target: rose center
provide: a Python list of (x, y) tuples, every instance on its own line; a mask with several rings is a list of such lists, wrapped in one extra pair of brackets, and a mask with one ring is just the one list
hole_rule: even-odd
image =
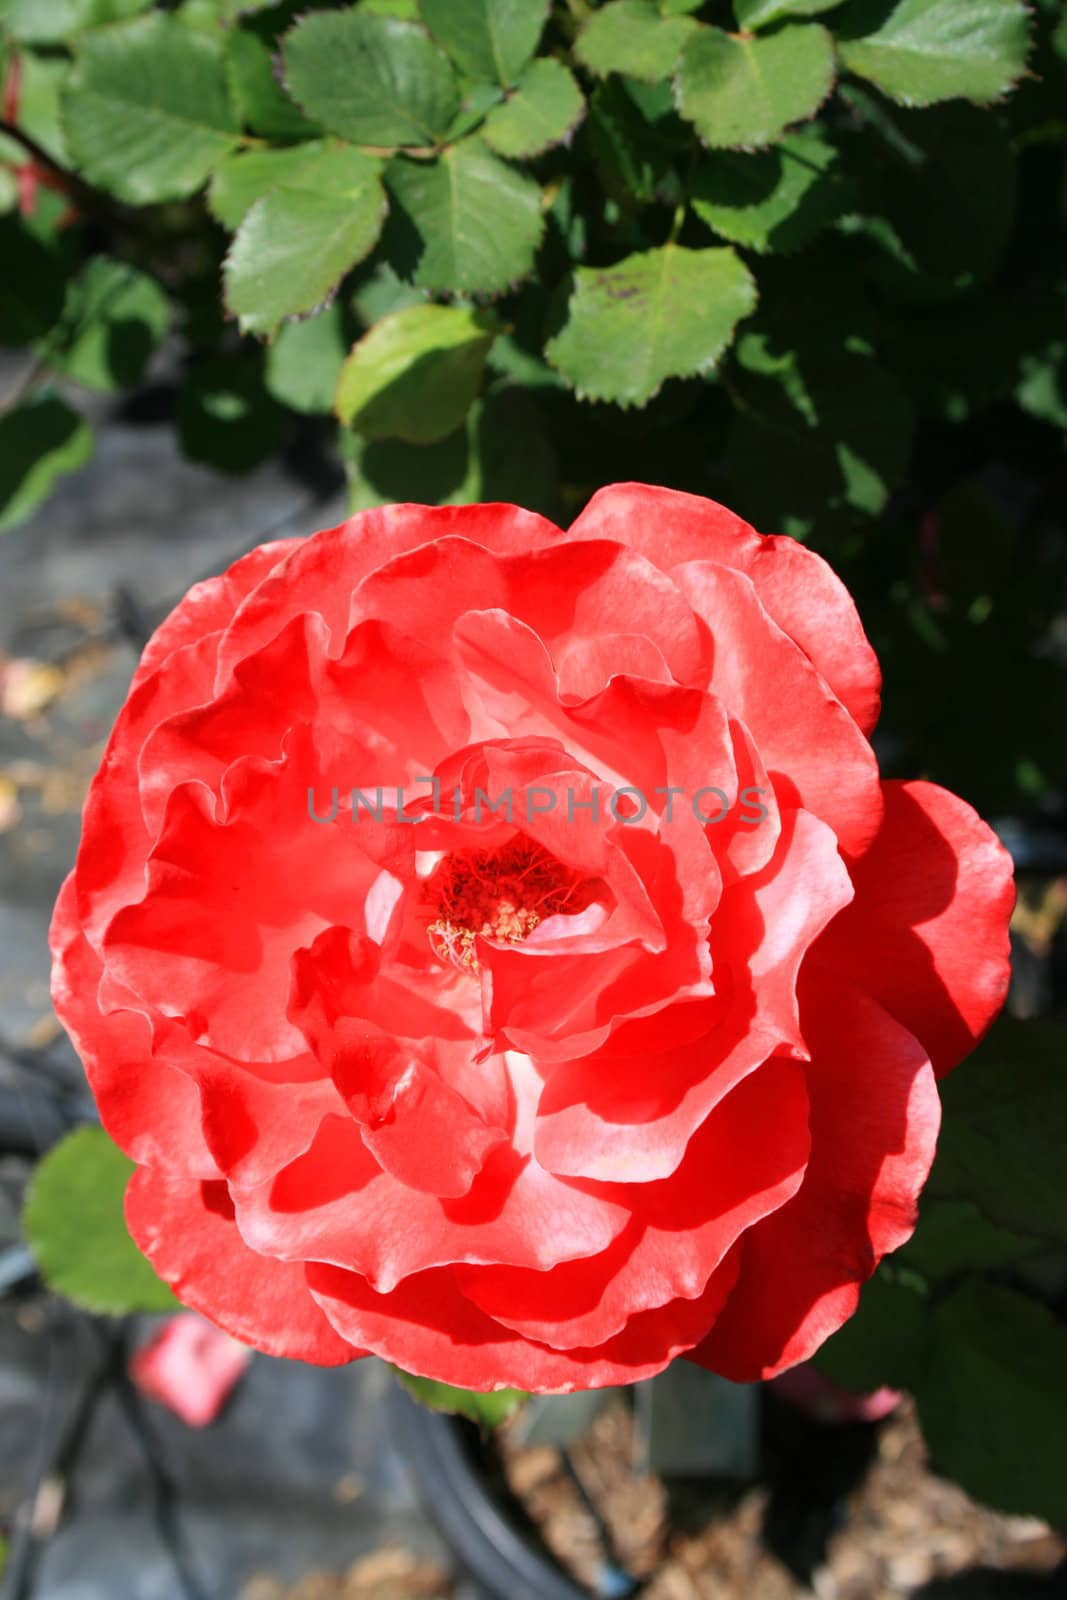
[(436, 957), (464, 971), (480, 971), (476, 940), (481, 937), (504, 943), (516, 943), (526, 938), (544, 919), (561, 913), (574, 914), (589, 905), (594, 890), (589, 881), (534, 842), (520, 835), (496, 849), (459, 851), (445, 855), (422, 885), (422, 912), (427, 921), (427, 935)]

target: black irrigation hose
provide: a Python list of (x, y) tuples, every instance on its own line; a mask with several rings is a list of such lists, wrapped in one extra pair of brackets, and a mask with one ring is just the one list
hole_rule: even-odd
[(30, 1600), (42, 1545), (36, 1534), (33, 1523), (44, 1485), (51, 1479), (67, 1480), (73, 1470), (87, 1435), (98, 1404), (108, 1384), (108, 1361), (102, 1361), (83, 1386), (64, 1423), (57, 1423), (55, 1395), (59, 1376), (55, 1335), (50, 1339), (40, 1446), (29, 1492), (16, 1514), (7, 1563), (4, 1572), (4, 1600)]
[[(17, 1514), (4, 1579), (3, 1600), (31, 1600), (43, 1542), (34, 1532), (33, 1520), (44, 1486), (51, 1480), (70, 1485), (100, 1400), (113, 1389), (145, 1461), (152, 1499), (153, 1519), (159, 1539), (171, 1562), (183, 1600), (212, 1600), (192, 1570), (178, 1516), (178, 1493), (138, 1394), (128, 1376), (129, 1323), (84, 1317), (79, 1320), (95, 1334), (102, 1346), (102, 1357), (78, 1395), (65, 1424), (57, 1428), (54, 1418), (58, 1374), (55, 1338), (50, 1344), (41, 1445), (29, 1494)], [(68, 1489), (61, 1512), (70, 1503)]]
[(128, 1329), (124, 1326), (117, 1339), (117, 1358), (113, 1375), (119, 1401), (147, 1465), (153, 1505), (153, 1515), (158, 1534), (167, 1552), (185, 1600), (211, 1600), (191, 1566), (178, 1514), (179, 1494), (147, 1415), (139, 1393), (129, 1378), (128, 1369), (129, 1344)]

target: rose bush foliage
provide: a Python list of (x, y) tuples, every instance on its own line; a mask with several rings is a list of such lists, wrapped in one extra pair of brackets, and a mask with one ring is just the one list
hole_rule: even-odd
[[(881, 782), (869, 738), (879, 711), (879, 668), (847, 591), (825, 561), (789, 538), (763, 536), (712, 500), (629, 483), (599, 492), (567, 531), (510, 504), (372, 509), (312, 538), (265, 545), (189, 593), (149, 642), (87, 801), (82, 847), (53, 919), (55, 1007), (79, 1046), (106, 1130), (137, 1164), (125, 1202), (131, 1234), (182, 1300), (262, 1350), (330, 1365), (373, 1351), (407, 1370), (462, 1387), (562, 1391), (645, 1379), (681, 1354), (741, 1381), (769, 1376), (807, 1357), (849, 1316), (878, 1260), (909, 1237), (938, 1134), (936, 1083), (979, 1039), (1007, 992), (1008, 854), (967, 803), (931, 783)], [(513, 793), (512, 817), (483, 802)], [(354, 810), (353, 787), (382, 805)], [(763, 816), (738, 804), (758, 790)]]

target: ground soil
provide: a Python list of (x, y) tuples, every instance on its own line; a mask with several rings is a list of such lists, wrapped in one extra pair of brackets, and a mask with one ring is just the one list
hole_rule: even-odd
[[(1067, 1543), (1037, 1519), (1004, 1516), (975, 1504), (957, 1487), (930, 1473), (913, 1409), (907, 1402), (878, 1428), (817, 1428), (808, 1475), (794, 1448), (806, 1431), (780, 1418), (770, 1450), (771, 1480), (745, 1487), (692, 1482), (668, 1486), (655, 1477), (634, 1475), (634, 1427), (631, 1410), (621, 1401), (606, 1411), (570, 1453), (579, 1488), (554, 1448), (517, 1446), (506, 1426), (498, 1432), (510, 1484), (558, 1560), (583, 1584), (591, 1584), (606, 1553), (646, 1582), (641, 1600), (891, 1600), (918, 1594), (948, 1600), (1022, 1600), (1031, 1595), (1067, 1594)], [(820, 1468), (826, 1451), (854, 1482), (831, 1485), (831, 1497), (820, 1492), (829, 1475)], [(609, 1532), (607, 1541), (597, 1529), (598, 1515)], [(787, 1464), (793, 1481), (780, 1474)]]

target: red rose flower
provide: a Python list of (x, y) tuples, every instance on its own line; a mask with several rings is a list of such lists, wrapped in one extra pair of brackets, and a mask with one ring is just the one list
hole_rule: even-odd
[(149, 642), (87, 802), (82, 849), (54, 913), (55, 1004), (81, 1051), (106, 1129), (137, 1163), (126, 1212), (134, 1238), (185, 1302), (260, 1350), (327, 1364), (374, 1351), (410, 1371), (467, 1387), (562, 1391), (647, 1378), (681, 1353), (739, 1380), (770, 1376), (807, 1357), (854, 1309), (862, 1280), (911, 1233), (939, 1122), (935, 1080), (974, 1045), (1005, 997), (1011, 877), (1007, 854), (967, 804), (929, 783), (881, 783), (868, 737), (878, 709), (879, 669), (845, 589), (821, 559), (790, 539), (760, 536), (718, 504), (672, 491), (628, 484), (599, 492), (568, 533), (515, 506), (388, 506), (309, 539), (264, 546), (190, 593)]

